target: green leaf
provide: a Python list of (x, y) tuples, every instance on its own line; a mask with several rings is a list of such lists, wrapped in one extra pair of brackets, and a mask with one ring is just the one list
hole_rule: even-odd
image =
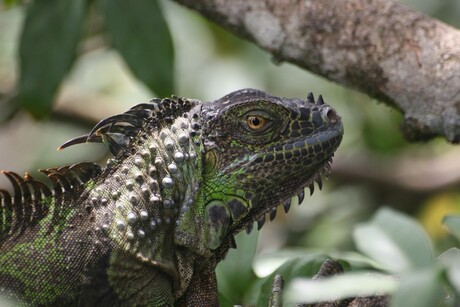
[(139, 0), (135, 1), (117, 0), (100, 0), (102, 9), (105, 16), (107, 29), (110, 35), (113, 47), (119, 51), (135, 76), (154, 92), (161, 97), (170, 96), (173, 92), (173, 48), (172, 41), (169, 30), (157, 0)]
[(443, 286), (442, 288), (443, 277), (442, 270), (437, 267), (432, 267), (411, 272), (401, 278), (401, 282), (396, 292), (393, 294), (391, 302), (391, 307), (397, 307), (414, 306), (421, 307), (444, 306), (440, 303), (443, 299)]
[(447, 276), (449, 280), (460, 296), (460, 249), (456, 248), (452, 248), (442, 253), (438, 258), (441, 264), (445, 267)]
[(460, 240), (460, 216), (456, 215), (457, 216), (451, 215), (444, 217), (442, 222), (447, 228), (449, 232), (459, 240)]
[(362, 252), (383, 265), (388, 270), (394, 272), (403, 272), (411, 269), (425, 267), (433, 264), (433, 252), (431, 244), (427, 236), (421, 227), (413, 220), (407, 216), (387, 208), (383, 208), (378, 211), (370, 222), (358, 225), (355, 229), (353, 234), (356, 246)]
[[(293, 305), (297, 302), (308, 303), (313, 303), (329, 301), (334, 301), (352, 297), (369, 296), (385, 293), (392, 293), (397, 287), (397, 279), (380, 274), (371, 274), (368, 272), (352, 272), (347, 274), (333, 276), (329, 278), (317, 280), (307, 279), (296, 279), (286, 287), (285, 301), (289, 306)], [(406, 305), (409, 306), (417, 306), (415, 305)]]
[(36, 117), (41, 118), (46, 117), (51, 111), (54, 97), (57, 89), (70, 68), (75, 58), (77, 45), (79, 40), (86, 8), (86, 0), (80, 0), (65, 1), (59, 0), (34, 0), (28, 9), (20, 40), (19, 54), (20, 60), (19, 99), (21, 105)]
[(216, 269), (216, 273), (218, 282), (218, 288), (220, 293), (231, 302), (235, 304), (241, 301), (247, 290), (256, 278), (252, 268), (252, 264), (256, 251), (259, 233), (254, 231), (249, 235), (244, 232), (239, 234), (235, 237), (238, 250), (234, 249), (230, 249), (224, 260), (219, 263)]

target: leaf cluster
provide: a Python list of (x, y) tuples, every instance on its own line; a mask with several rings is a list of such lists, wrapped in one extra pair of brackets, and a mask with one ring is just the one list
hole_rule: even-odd
[[(70, 1), (48, 0), (33, 0), (26, 8), (26, 15), (21, 34), (18, 53), (20, 63), (15, 110), (22, 108), (29, 112), (36, 118), (44, 118), (49, 116), (59, 88), (83, 49), (84, 44), (89, 35), (92, 11), (102, 19), (102, 34), (108, 37), (110, 47), (118, 51), (133, 74), (151, 90), (160, 96), (169, 96), (173, 91), (173, 77), (174, 52), (170, 32), (158, 1), (154, 0), (138, 0), (134, 6), (129, 1), (113, 0), (76, 0)], [(7, 1), (6, 5), (12, 5), (15, 1)]]

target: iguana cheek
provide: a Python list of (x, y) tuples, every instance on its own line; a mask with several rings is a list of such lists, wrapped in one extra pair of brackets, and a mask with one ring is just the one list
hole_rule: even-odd
[(206, 215), (205, 215), (207, 226), (207, 245), (212, 251), (221, 245), (222, 241), (227, 233), (228, 228), (232, 222), (235, 223), (242, 219), (251, 209), (251, 205), (249, 204), (241, 198), (236, 196), (225, 197), (223, 200), (211, 200), (206, 207)]
[(206, 233), (207, 235), (207, 244), (208, 248), (212, 250), (217, 249), (220, 245), (225, 235), (230, 224), (231, 218), (230, 213), (226, 205), (222, 201), (214, 200), (209, 203), (206, 207), (205, 217), (207, 229)]

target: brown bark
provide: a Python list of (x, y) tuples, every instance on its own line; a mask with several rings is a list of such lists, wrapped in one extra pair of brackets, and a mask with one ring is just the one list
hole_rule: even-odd
[(452, 142), (460, 142), (460, 31), (391, 0), (231, 0), (175, 0), (182, 4), (196, 10), (230, 31), (251, 41), (272, 54), (277, 60), (290, 62), (339, 83), (359, 90), (381, 100), (402, 111), (405, 118), (402, 128), (406, 137), (411, 140), (421, 140), (440, 135)]

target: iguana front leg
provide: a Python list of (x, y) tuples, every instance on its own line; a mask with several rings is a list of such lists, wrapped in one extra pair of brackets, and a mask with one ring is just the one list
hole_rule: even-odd
[(108, 273), (108, 277), (109, 283), (114, 290), (122, 305), (128, 305), (132, 306), (136, 305), (147, 306), (174, 306), (173, 285), (173, 280), (169, 275), (157, 267), (142, 262), (127, 253), (121, 252), (114, 252), (111, 257)]
[(176, 306), (219, 306), (219, 300), (217, 288), (217, 283), (215, 271), (216, 266), (216, 262), (214, 258), (207, 260), (199, 265), (195, 266), (191, 282), (187, 290), (181, 298), (176, 302)]
[(173, 279), (170, 274), (155, 266), (147, 263), (143, 263), (129, 254), (117, 252), (111, 257), (108, 275), (109, 283), (114, 290), (122, 305), (169, 306), (219, 306), (215, 269), (216, 263), (215, 259), (198, 262), (194, 268), (194, 270), (189, 272), (191, 280), (186, 292), (179, 298), (174, 297)]

